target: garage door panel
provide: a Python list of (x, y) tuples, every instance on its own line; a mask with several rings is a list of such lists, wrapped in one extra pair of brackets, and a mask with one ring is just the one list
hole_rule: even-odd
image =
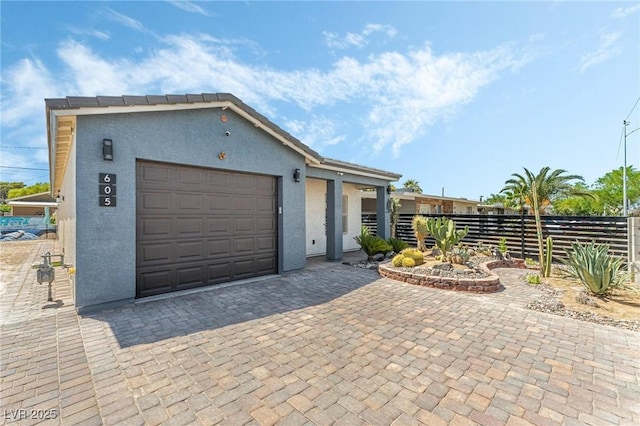
[(224, 235), (229, 234), (231, 230), (230, 226), (231, 218), (227, 217), (216, 217), (212, 218), (208, 218), (208, 230), (210, 235)]
[(184, 242), (179, 242), (175, 243), (176, 251), (176, 261), (178, 262), (198, 260), (204, 258), (203, 253), (202, 241), (188, 241)]
[(276, 210), (276, 200), (272, 197), (267, 198), (265, 197), (259, 197), (255, 199), (256, 207), (256, 214), (263, 215), (270, 215), (275, 214)]
[(200, 217), (196, 218), (190, 218), (176, 219), (176, 232), (178, 237), (187, 237), (200, 236), (205, 235), (206, 229), (203, 225), (203, 219)]
[(210, 213), (217, 214), (222, 214), (231, 212), (232, 199), (230, 195), (216, 194), (208, 197), (208, 208)]
[(256, 176), (256, 193), (260, 194), (275, 195), (276, 193), (276, 182), (273, 178), (266, 176)]
[(235, 271), (235, 279), (242, 279), (251, 277), (256, 275), (254, 266), (255, 260), (253, 259), (241, 259), (233, 262), (234, 267)]
[(178, 186), (187, 186), (188, 188), (192, 188), (195, 186), (200, 187), (203, 183), (203, 171), (199, 169), (191, 168), (178, 168), (176, 176), (176, 182)]
[(255, 251), (254, 242), (254, 238), (251, 237), (247, 238), (234, 238), (234, 255), (238, 255), (243, 256), (249, 254), (253, 254)]
[(224, 282), (229, 281), (229, 277), (232, 276), (231, 263), (226, 261), (218, 264), (209, 264), (207, 267), (208, 281), (213, 283), (220, 282)]
[(256, 258), (257, 270), (257, 275), (265, 275), (272, 274), (272, 272), (276, 267), (275, 260), (275, 256), (270, 256), (266, 257)]
[(170, 178), (172, 174), (172, 168), (167, 165), (155, 164), (144, 164), (140, 166), (142, 171), (139, 175), (141, 176), (141, 180), (148, 185), (158, 184), (166, 184), (170, 182)]
[(196, 266), (184, 267), (176, 269), (177, 284), (177, 288), (180, 289), (202, 286), (207, 282), (203, 280), (204, 276), (204, 265), (198, 265)]
[(148, 296), (168, 292), (172, 290), (172, 283), (174, 280), (172, 276), (172, 272), (169, 268), (164, 270), (142, 271), (138, 271), (137, 275), (138, 289), (138, 296)]
[(159, 214), (169, 214), (172, 210), (171, 194), (156, 192), (158, 193), (148, 193), (142, 194), (142, 205), (145, 210), (146, 211), (150, 212), (154, 211)]
[(168, 164), (138, 162), (137, 167), (137, 296), (141, 297), (215, 283), (224, 282), (277, 272), (277, 180), (273, 177)]
[(257, 250), (261, 252), (272, 252), (272, 253), (276, 251), (276, 238), (272, 236), (265, 236), (261, 237), (256, 237)]
[(209, 240), (207, 243), (207, 258), (213, 258), (228, 257), (232, 255), (230, 248), (231, 248), (230, 239), (222, 239), (218, 240)]
[(261, 233), (275, 233), (276, 229), (276, 221), (274, 217), (258, 217), (256, 221), (256, 232)]
[(148, 264), (168, 263), (174, 261), (172, 254), (172, 248), (173, 244), (169, 243), (162, 243), (160, 244), (153, 244), (140, 246), (138, 252), (138, 265)]
[(254, 223), (255, 221), (253, 217), (234, 217), (234, 225), (233, 229), (234, 233), (238, 234), (243, 233), (254, 233)]
[(235, 212), (241, 214), (252, 213), (254, 209), (254, 199), (250, 197), (242, 197), (238, 196), (233, 199), (233, 204)]
[(230, 175), (228, 172), (211, 170), (207, 174), (207, 183), (210, 191), (221, 193), (230, 193), (229, 188), (233, 187), (231, 186)]
[(184, 213), (187, 214), (203, 213), (203, 201), (201, 193), (189, 193), (191, 194), (181, 193), (176, 198), (176, 209), (178, 214)]
[(252, 175), (242, 174), (233, 174), (233, 185), (237, 193), (255, 193), (255, 181), (256, 177)]
[(159, 218), (142, 218), (138, 220), (138, 225), (139, 229), (143, 232), (146, 237), (146, 240), (166, 238), (173, 234), (173, 222), (170, 218), (164, 217)]

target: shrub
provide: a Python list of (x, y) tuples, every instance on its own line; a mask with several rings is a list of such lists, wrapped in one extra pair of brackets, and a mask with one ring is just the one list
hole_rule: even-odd
[(402, 266), (411, 268), (416, 266), (416, 263), (414, 259), (409, 257), (404, 257), (402, 261)]
[(409, 244), (402, 240), (397, 238), (390, 238), (386, 241), (392, 248), (395, 253), (399, 253), (403, 250), (409, 247)]
[(371, 262), (376, 254), (381, 253), (385, 253), (391, 251), (392, 247), (383, 239), (377, 236), (371, 235), (369, 227), (363, 226), (361, 228), (361, 234), (353, 238), (358, 244), (363, 251), (367, 254), (367, 261)]
[(424, 256), (422, 252), (416, 249), (413, 249), (409, 248), (404, 250), (400, 253), (406, 258), (410, 258), (414, 261), (415, 265), (413, 266), (416, 266), (424, 263)]
[(394, 256), (392, 260), (392, 265), (395, 267), (401, 267), (405, 258), (402, 254), (397, 254), (399, 255)]
[(537, 285), (541, 284), (541, 277), (537, 274), (527, 274), (525, 277), (526, 282), (529, 284)]
[(499, 249), (500, 253), (505, 254), (507, 251), (507, 241), (506, 237), (501, 237), (499, 240), (498, 247), (498, 251)]
[(617, 287), (621, 287), (629, 276), (621, 271), (623, 259), (619, 258), (615, 258), (609, 254), (609, 246), (605, 244), (596, 244), (592, 242), (588, 244), (582, 244), (576, 242), (572, 244), (572, 251), (566, 250), (568, 258), (560, 260), (569, 267), (569, 273), (578, 278), (588, 291), (594, 294), (599, 295), (607, 294)]

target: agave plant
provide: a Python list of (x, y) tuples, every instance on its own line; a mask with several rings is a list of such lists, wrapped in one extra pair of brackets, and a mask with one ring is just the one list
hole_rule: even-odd
[(368, 226), (362, 226), (360, 235), (353, 238), (367, 255), (367, 261), (371, 262), (374, 260), (374, 256), (379, 253), (386, 253), (392, 250), (392, 247), (383, 239), (377, 236), (372, 235)]
[(628, 277), (628, 274), (622, 272), (623, 262), (622, 258), (615, 258), (609, 254), (609, 246), (605, 244), (596, 244), (592, 242), (588, 244), (582, 244), (576, 242), (572, 244), (572, 251), (566, 251), (569, 258), (560, 260), (569, 267), (569, 273), (578, 278), (587, 289), (592, 293), (596, 295), (603, 295), (608, 293), (617, 287), (622, 286)]

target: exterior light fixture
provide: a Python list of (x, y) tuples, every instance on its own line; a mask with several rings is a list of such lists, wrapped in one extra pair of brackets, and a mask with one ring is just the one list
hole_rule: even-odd
[(294, 171), (293, 176), (294, 181), (296, 182), (300, 182), (300, 180), (301, 174), (300, 169), (296, 168)]
[(390, 185), (386, 187), (386, 190), (387, 194), (391, 194), (392, 190), (391, 186)]
[(103, 139), (103, 159), (106, 161), (113, 161), (113, 143), (111, 139), (105, 139), (107, 138)]

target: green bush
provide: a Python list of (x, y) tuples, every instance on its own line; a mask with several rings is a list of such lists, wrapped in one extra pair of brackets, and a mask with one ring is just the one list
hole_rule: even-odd
[(402, 261), (402, 266), (411, 268), (416, 266), (416, 263), (414, 259), (409, 257), (404, 257), (404, 259)]
[(605, 244), (596, 244), (592, 242), (588, 244), (582, 244), (576, 242), (572, 244), (572, 251), (565, 250), (569, 258), (560, 260), (569, 267), (569, 273), (578, 278), (588, 291), (596, 295), (602, 295), (608, 293), (617, 287), (623, 286), (629, 275), (621, 271), (623, 260), (620, 258), (615, 258), (609, 254), (609, 246)]
[(361, 228), (361, 234), (353, 238), (358, 244), (363, 251), (367, 254), (367, 261), (372, 262), (376, 254), (389, 252), (393, 249), (385, 240), (377, 236), (371, 235), (369, 227), (363, 226)]
[(390, 238), (386, 241), (392, 248), (395, 253), (399, 253), (403, 250), (409, 247), (409, 244), (402, 240), (397, 238)]
[(525, 277), (526, 282), (529, 284), (537, 285), (541, 284), (541, 279), (540, 275), (536, 274), (527, 274)]

